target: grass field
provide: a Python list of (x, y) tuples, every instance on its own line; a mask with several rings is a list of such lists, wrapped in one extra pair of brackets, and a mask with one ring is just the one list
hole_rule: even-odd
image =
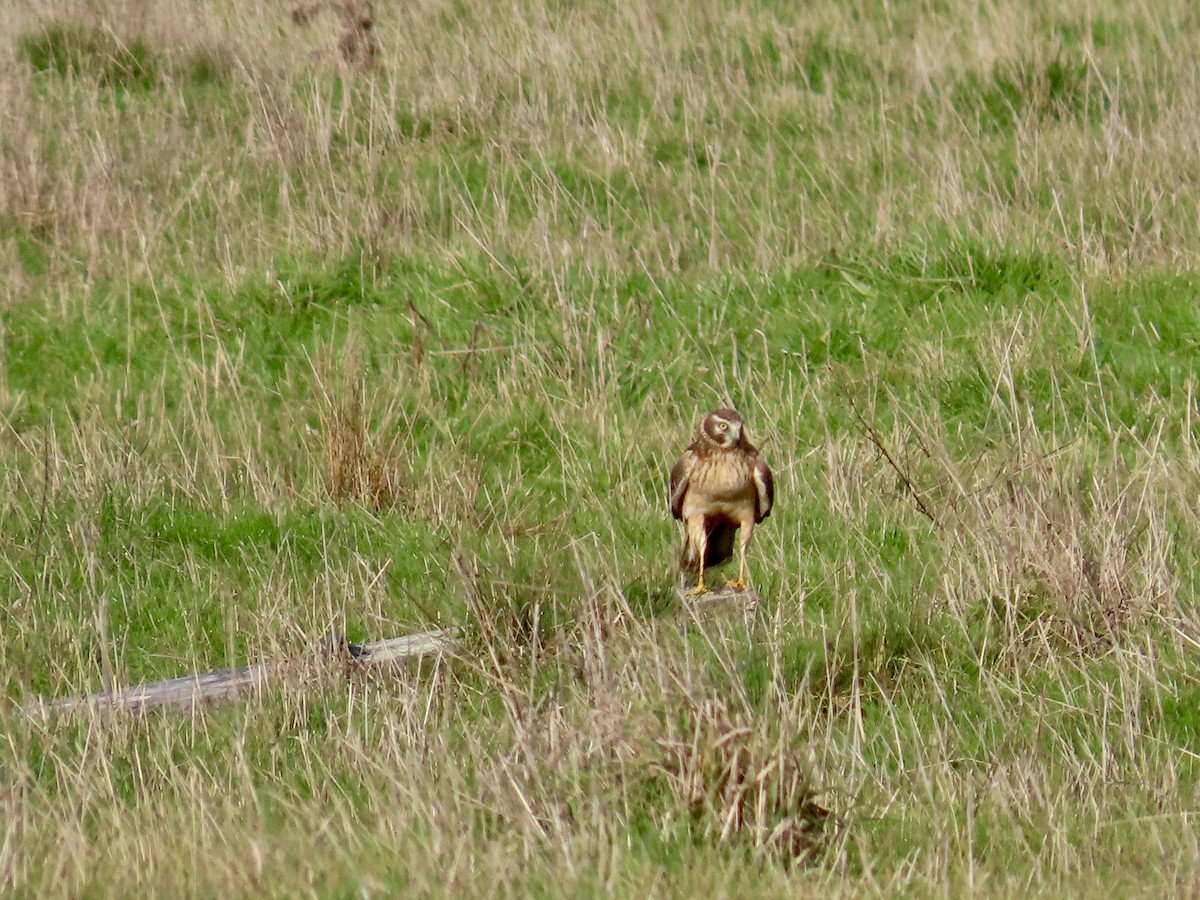
[[(1200, 424), (1195, 421), (1200, 368), (1200, 13), (1164, 0), (751, 3), (376, 2), (371, 29), (337, 3), (0, 2), (0, 682), (0, 895), (384, 896), (1192, 895), (1200, 884), (1200, 613)], [(689, 618), (676, 593), (677, 527), (666, 510), (665, 475), (709, 408), (736, 406), (776, 472), (777, 509), (756, 535), (750, 565), (760, 607)], [(319, 673), (236, 704), (135, 718), (28, 718), (27, 702), (310, 652), (336, 633), (368, 640), (453, 624), (466, 627), (462, 657), (384, 674)]]

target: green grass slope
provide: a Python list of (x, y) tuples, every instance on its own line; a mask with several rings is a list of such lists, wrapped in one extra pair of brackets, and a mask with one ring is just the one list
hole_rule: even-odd
[[(373, 58), (345, 49), (366, 34), (343, 6), (228, 3), (0, 8), (13, 27), (0, 56), (0, 352), (0, 892), (21, 896), (164, 894), (658, 896), (1186, 893), (1200, 874), (1195, 828), (1200, 753), (1196, 390), (1200, 373), (1196, 211), (1200, 19), (1175, 4), (645, 4), (376, 4)], [(665, 509), (665, 476), (707, 409), (734, 404), (775, 470), (779, 504), (751, 548), (758, 608), (690, 616), (676, 593), (677, 528)], [(466, 627), (462, 657), (381, 674), (324, 669), (235, 704), (132, 718), (28, 718), (27, 702), (313, 651), (332, 633), (374, 639), (448, 624)]]

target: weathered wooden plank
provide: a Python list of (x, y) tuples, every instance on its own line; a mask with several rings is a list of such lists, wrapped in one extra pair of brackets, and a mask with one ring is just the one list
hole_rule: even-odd
[(332, 660), (343, 653), (351, 665), (374, 666), (399, 663), (426, 656), (451, 652), (458, 629), (446, 628), (358, 645), (348, 643), (306, 660), (276, 661), (235, 667), (89, 694), (56, 699), (42, 699), (25, 707), (27, 715), (42, 718), (75, 712), (116, 713), (134, 714), (157, 708), (193, 708), (200, 704), (258, 690), (287, 673), (311, 669), (314, 663)]
[(757, 612), (759, 600), (757, 593), (752, 590), (737, 590), (723, 587), (699, 596), (692, 595), (682, 588), (677, 591), (679, 606), (671, 617), (677, 620), (694, 620), (711, 612), (724, 610), (741, 611), (748, 622), (752, 621)]
[(368, 665), (379, 665), (404, 661), (413, 658), (450, 652), (459, 633), (456, 627), (418, 633), (370, 643), (359, 647), (357, 653), (351, 648), (351, 654), (358, 662)]

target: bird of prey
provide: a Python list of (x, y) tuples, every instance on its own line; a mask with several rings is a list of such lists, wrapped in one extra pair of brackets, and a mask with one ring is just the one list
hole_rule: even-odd
[(746, 437), (741, 416), (732, 409), (724, 408), (709, 413), (703, 421), (698, 439), (691, 444), (670, 472), (670, 507), (674, 518), (683, 522), (685, 537), (681, 566), (686, 573), (697, 572), (697, 585), (689, 594), (700, 595), (710, 592), (704, 581), (705, 569), (723, 564), (732, 557), (735, 533), (741, 529), (738, 578), (726, 586), (735, 590), (746, 590), (746, 554), (755, 526), (771, 513), (774, 497), (773, 474), (764, 459)]

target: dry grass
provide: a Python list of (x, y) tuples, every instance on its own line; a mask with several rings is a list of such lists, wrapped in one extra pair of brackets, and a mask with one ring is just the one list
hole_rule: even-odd
[[(885, 16), (830, 3), (796, 16), (764, 9), (632, 6), (559, 11), (543, 4), (455, 12), (434, 1), (375, 11), (370, 52), (356, 48), (349, 68), (340, 60), (357, 26), (332, 6), (297, 26), (287, 4), (96, 6), (72, 3), (5, 11), (13, 34), (34, 34), (42, 22), (68, 22), (114, 47), (145, 46), (150, 92), (132, 88), (113, 116), (113, 95), (51, 82), (7, 46), (2, 111), (14, 123), (0, 152), (9, 268), (18, 269), (12, 231), (37, 241), (57, 274), (161, 279), (196, 273), (236, 282), (270, 267), (280, 253), (339, 257), (362, 247), (375, 255), (483, 253), (549, 273), (568, 268), (669, 271), (748, 264), (762, 271), (839, 252), (899, 246), (941, 234), (932, 222), (1003, 244), (1037, 243), (1065, 251), (1092, 272), (1120, 271), (1143, 264), (1187, 265), (1196, 256), (1194, 204), (1174, 187), (1194, 176), (1196, 68), (1188, 51), (1189, 20), (1173, 4), (1090, 4), (1086, 9), (1000, 4)], [(358, 76), (365, 54), (378, 62)]]
[[(0, 714), (0, 894), (694, 895), (1187, 893), (1197, 876), (1197, 567), (1194, 286), (1184, 273), (1196, 258), (1197, 18), (1175, 3), (766, 6), (350, 4), (0, 3), (10, 38), (0, 44), (0, 410), (0, 671), (10, 703)], [(775, 469), (781, 503), (753, 544), (757, 610), (681, 607), (661, 480), (704, 409), (735, 403)], [(470, 635), (459, 658), (371, 677), (331, 668), (240, 704), (181, 716), (30, 722), (14, 711), (34, 694), (64, 694), (268, 657), (306, 655), (332, 632), (375, 638), (432, 624), (465, 623)]]

